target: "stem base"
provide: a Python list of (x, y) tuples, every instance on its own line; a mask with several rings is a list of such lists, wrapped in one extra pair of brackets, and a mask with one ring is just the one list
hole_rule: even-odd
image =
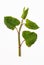
[(21, 47), (19, 47), (18, 52), (19, 56), (21, 56)]

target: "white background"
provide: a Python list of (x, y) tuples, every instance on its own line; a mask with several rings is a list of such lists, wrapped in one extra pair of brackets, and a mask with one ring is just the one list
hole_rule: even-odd
[[(44, 65), (44, 0), (0, 0), (0, 65)], [(20, 21), (21, 19), (22, 10), (24, 6), (29, 8), (29, 12), (27, 18), (35, 22), (39, 25), (40, 28), (37, 30), (35, 30), (36, 34), (37, 32), (38, 38), (34, 45), (33, 45), (29, 48), (25, 45), (25, 41), (24, 44), (22, 46), (22, 55), (20, 58), (18, 55), (18, 47), (17, 34), (16, 30), (13, 31), (7, 28), (4, 24), (4, 16), (12, 16), (18, 18)], [(22, 32), (25, 28), (25, 30), (30, 30), (28, 29), (27, 28), (23, 26), (22, 28)], [(23, 40), (22, 36), (21, 38), (21, 42)], [(33, 31), (32, 29), (31, 31)]]

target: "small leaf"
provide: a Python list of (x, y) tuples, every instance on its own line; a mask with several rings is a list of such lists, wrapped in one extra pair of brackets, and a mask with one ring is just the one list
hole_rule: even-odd
[(33, 43), (34, 45), (34, 41), (35, 42), (37, 38), (37, 34), (33, 32), (27, 31), (23, 31), (22, 35), (25, 40), (27, 46), (30, 47)]
[(27, 28), (35, 30), (39, 28), (37, 24), (27, 19), (26, 20), (26, 24), (25, 25)]
[(17, 19), (11, 16), (7, 16), (5, 17), (4, 18), (4, 22), (6, 26), (10, 29), (14, 30), (15, 27), (20, 24), (20, 21)]
[(29, 11), (28, 7), (26, 10), (24, 6), (23, 11), (21, 18), (25, 19), (28, 13), (28, 9)]

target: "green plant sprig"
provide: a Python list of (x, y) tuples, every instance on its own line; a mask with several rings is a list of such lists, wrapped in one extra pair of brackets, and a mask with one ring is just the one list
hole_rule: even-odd
[[(24, 39), (21, 43), (20, 38), (20, 34), (23, 24), (29, 29), (35, 30), (39, 28), (39, 26), (34, 22), (28, 19), (27, 20), (26, 18), (28, 13), (29, 8), (26, 9), (24, 6), (23, 10), (21, 18), (22, 18), (22, 19), (21, 23), (18, 19), (11, 16), (5, 16), (4, 18), (4, 22), (7, 27), (12, 30), (16, 29), (16, 30), (18, 34), (18, 55), (21, 56), (21, 47), (24, 41), (25, 41), (25, 42), (28, 47), (32, 46), (35, 42), (37, 38), (37, 34), (34, 32), (32, 32), (25, 30), (22, 32), (22, 35)], [(17, 26), (20, 25), (19, 30), (18, 30), (16, 26)], [(25, 24), (23, 21), (26, 19), (26, 20)]]

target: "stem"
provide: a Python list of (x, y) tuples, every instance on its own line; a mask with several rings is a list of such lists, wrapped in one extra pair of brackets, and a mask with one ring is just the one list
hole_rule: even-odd
[(23, 20), (22, 18), (21, 24), (19, 30), (20, 33), (23, 23)]
[(22, 45), (25, 40), (23, 40), (21, 44)]
[(18, 31), (18, 30), (15, 26), (17, 33)]
[(21, 56), (21, 52), (20, 41), (20, 32), (18, 32), (18, 52), (19, 56)]
[(20, 42), (21, 44), (20, 39), (20, 32), (23, 24), (23, 20), (22, 19), (21, 24), (19, 28), (18, 35), (18, 55), (21, 56), (21, 45)]

